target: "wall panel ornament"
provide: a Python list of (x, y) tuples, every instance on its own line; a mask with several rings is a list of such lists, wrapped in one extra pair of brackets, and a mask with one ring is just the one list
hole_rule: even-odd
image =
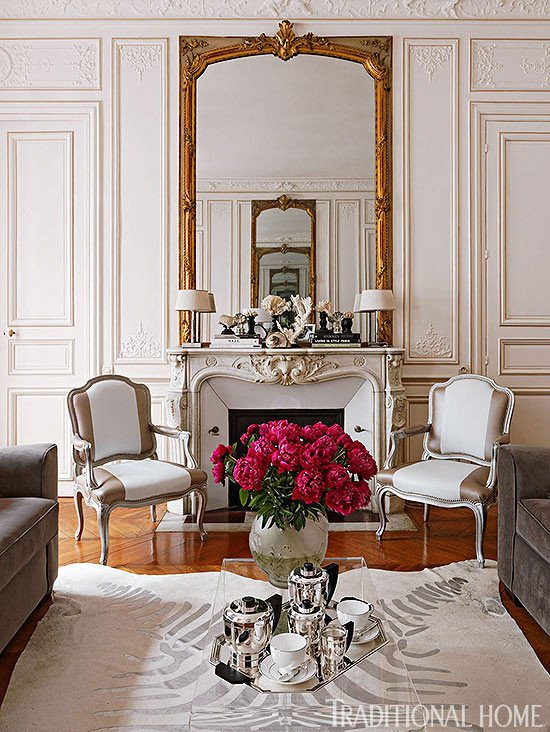
[(448, 45), (428, 45), (424, 46), (416, 45), (411, 48), (413, 56), (423, 69), (429, 81), (432, 82), (434, 73), (447, 64), (451, 57), (452, 48)]
[(451, 348), (447, 337), (438, 334), (434, 328), (432, 322), (429, 322), (424, 335), (417, 337), (415, 342), (411, 349), (411, 356), (418, 358), (449, 358), (452, 354)]
[(0, 88), (57, 90), (68, 89), (100, 89), (100, 39), (43, 39), (27, 38), (25, 39), (0, 39)]
[(142, 321), (139, 321), (136, 333), (126, 339), (121, 345), (119, 357), (127, 359), (156, 359), (162, 357), (162, 351), (161, 346), (157, 338), (148, 334), (143, 325)]
[(151, 45), (140, 44), (138, 45), (126, 45), (122, 46), (120, 51), (122, 60), (130, 65), (137, 73), (141, 82), (145, 73), (159, 62), (161, 58), (161, 46), (157, 44)]
[(287, 16), (295, 19), (306, 18), (395, 19), (437, 19), (449, 21), (467, 19), (523, 20), (550, 18), (550, 6), (547, 0), (336, 0), (241, 0), (211, 0), (205, 3), (194, 0), (3, 0), (0, 4), (0, 17), (12, 19), (37, 18), (125, 18), (164, 18), (168, 19), (203, 18), (275, 18)]
[(550, 88), (550, 39), (471, 39), (471, 90), (516, 91), (536, 91)]

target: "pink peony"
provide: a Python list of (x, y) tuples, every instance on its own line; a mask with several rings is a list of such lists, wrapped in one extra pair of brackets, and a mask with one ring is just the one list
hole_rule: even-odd
[(364, 480), (368, 480), (374, 476), (377, 472), (377, 466), (374, 459), (362, 443), (355, 441), (348, 450), (348, 466), (350, 471), (356, 474)]
[(282, 440), (279, 444), (278, 448), (274, 453), (272, 457), (272, 462), (278, 468), (278, 472), (281, 473), (287, 470), (292, 471), (300, 470), (300, 456), (302, 447), (300, 442), (294, 441)]
[(317, 468), (322, 467), (330, 463), (337, 449), (336, 444), (329, 436), (325, 435), (320, 437), (312, 443), (303, 446), (301, 452), (301, 463), (304, 468)]
[(330, 490), (326, 493), (325, 498), (326, 504), (328, 509), (343, 515), (348, 515), (361, 507), (364, 503), (363, 498), (360, 493), (355, 490), (353, 482), (349, 481), (347, 485), (341, 488)]
[(301, 500), (308, 504), (319, 502), (325, 489), (324, 477), (321, 470), (311, 469), (301, 471), (296, 478), (295, 484), (292, 495), (292, 500)]
[(371, 491), (369, 483), (365, 480), (360, 480), (353, 483), (355, 490), (360, 494), (362, 501), (361, 508), (365, 507), (369, 504), (371, 497)]
[(266, 467), (271, 463), (275, 448), (269, 440), (265, 437), (260, 437), (260, 438), (252, 442), (248, 450), (247, 456), (256, 460)]
[(265, 475), (266, 469), (258, 460), (248, 457), (239, 458), (236, 463), (233, 472), (233, 479), (245, 490), (260, 490), (262, 486), (262, 481)]
[(326, 482), (329, 488), (334, 489), (342, 488), (347, 485), (350, 479), (348, 471), (344, 466), (336, 464), (332, 464), (325, 473)]
[(334, 424), (327, 428), (326, 434), (333, 439), (336, 440), (346, 434), (341, 426), (337, 424)]
[(260, 426), (260, 435), (264, 436), (272, 442), (272, 443), (277, 444), (285, 440), (291, 441), (299, 439), (300, 433), (300, 429), (297, 425), (286, 420), (277, 420), (275, 421), (271, 421)]
[(320, 422), (318, 422), (312, 425), (308, 425), (304, 426), (301, 430), (301, 434), (304, 439), (309, 442), (313, 442), (325, 435), (328, 429), (326, 425)]
[(341, 434), (336, 440), (337, 444), (347, 450), (351, 448), (354, 444), (352, 438), (346, 433)]
[(251, 437), (255, 436), (259, 433), (260, 427), (258, 424), (250, 424), (245, 433), (241, 436), (240, 440), (243, 444), (247, 444)]
[(226, 477), (225, 466), (225, 457), (231, 453), (231, 447), (220, 444), (213, 452), (209, 458), (213, 465), (212, 472), (215, 483), (223, 483)]

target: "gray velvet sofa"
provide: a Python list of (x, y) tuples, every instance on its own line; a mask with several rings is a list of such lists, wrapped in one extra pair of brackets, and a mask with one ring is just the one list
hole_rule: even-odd
[(58, 513), (57, 490), (57, 447), (53, 443), (0, 448), (0, 653), (30, 614), (51, 591), (58, 572)]
[(550, 635), (550, 448), (511, 445), (500, 448), (497, 461), (498, 491), (498, 566), (499, 576), (510, 596), (525, 608), (545, 631)]

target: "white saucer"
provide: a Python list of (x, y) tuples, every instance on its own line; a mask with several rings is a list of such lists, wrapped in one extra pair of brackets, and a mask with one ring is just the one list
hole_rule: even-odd
[[(373, 622), (360, 632), (358, 633), (354, 633), (352, 640), (352, 645), (356, 645), (365, 643), (370, 641), (376, 638), (379, 634), (379, 629), (378, 625), (376, 621), (371, 621)], [(339, 619), (335, 619), (328, 625), (340, 625)]]
[(285, 682), (280, 679), (280, 674), (270, 654), (260, 663), (260, 670), (263, 675), (270, 680), (280, 684), (289, 685), (294, 685), (302, 683), (312, 678), (315, 674), (317, 669), (317, 665), (314, 659), (310, 658), (307, 660), (305, 668), (301, 669), (296, 676)]

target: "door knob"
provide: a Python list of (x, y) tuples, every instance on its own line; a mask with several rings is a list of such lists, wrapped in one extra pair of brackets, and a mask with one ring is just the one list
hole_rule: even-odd
[(16, 331), (10, 328), (7, 332), (8, 337), (13, 337), (16, 333)]

